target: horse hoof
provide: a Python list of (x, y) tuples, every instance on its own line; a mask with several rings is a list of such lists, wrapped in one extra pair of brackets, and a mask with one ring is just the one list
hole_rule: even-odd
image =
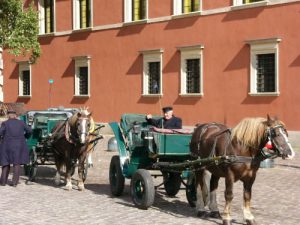
[(219, 211), (213, 211), (209, 213), (209, 217), (211, 218), (220, 219), (221, 217), (221, 215)]
[(255, 220), (246, 220), (246, 224), (249, 225), (258, 225), (258, 222), (257, 224)]
[(67, 185), (66, 184), (65, 189), (69, 191), (72, 190), (72, 185)]
[(231, 220), (223, 220), (223, 225), (232, 225), (232, 224)]
[(205, 218), (207, 214), (206, 213), (205, 211), (198, 211), (197, 213), (197, 217), (201, 218)]
[(85, 190), (84, 186), (78, 186), (78, 190), (80, 191), (84, 191)]

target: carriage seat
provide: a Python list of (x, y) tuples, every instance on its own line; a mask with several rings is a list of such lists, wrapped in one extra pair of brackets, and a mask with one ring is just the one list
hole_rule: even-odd
[(169, 134), (192, 134), (194, 131), (194, 129), (165, 129), (161, 128), (153, 127), (153, 131), (160, 133)]

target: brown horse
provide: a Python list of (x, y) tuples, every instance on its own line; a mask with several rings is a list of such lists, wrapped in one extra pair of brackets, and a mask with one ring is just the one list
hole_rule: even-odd
[(75, 170), (76, 162), (78, 165), (78, 190), (84, 190), (84, 181), (83, 177), (84, 167), (85, 160), (91, 149), (90, 147), (91, 139), (93, 139), (92, 133), (94, 129), (94, 123), (90, 113), (85, 109), (81, 109), (81, 110), (65, 121), (61, 121), (53, 128), (52, 133), (52, 146), (54, 154), (57, 171), (55, 178), (55, 182), (58, 186), (60, 183), (60, 176), (62, 167), (65, 166), (66, 168), (65, 176), (66, 182), (66, 189), (71, 191), (72, 187), (71, 178), (72, 174)]
[[(244, 200), (243, 214), (247, 224), (252, 225), (256, 223), (250, 210), (251, 194), (251, 189), (256, 177), (256, 174), (260, 166), (260, 162), (268, 157), (275, 157), (279, 156), (283, 158), (293, 158), (295, 154), (287, 138), (287, 132), (283, 123), (276, 119), (271, 119), (268, 115), (267, 119), (261, 118), (247, 118), (243, 120), (235, 127), (232, 130), (221, 124), (202, 124), (196, 128), (191, 140), (190, 149), (193, 156), (201, 158), (205, 158), (215, 156), (228, 156), (233, 159), (229, 162), (214, 163), (206, 166), (195, 172), (196, 178), (197, 200), (195, 203), (198, 217), (205, 217), (205, 206), (208, 204), (210, 212), (209, 216), (216, 218), (221, 217), (217, 204), (216, 197), (216, 192), (220, 177), (225, 177), (225, 204), (224, 211), (222, 216), (223, 224), (231, 224), (231, 204), (233, 197), (233, 183), (239, 180), (243, 181), (244, 192), (243, 196)], [(210, 180), (208, 179), (208, 170), (211, 174)], [(206, 184), (207, 178), (210, 182), (209, 186)], [(211, 191), (208, 193), (208, 188)]]

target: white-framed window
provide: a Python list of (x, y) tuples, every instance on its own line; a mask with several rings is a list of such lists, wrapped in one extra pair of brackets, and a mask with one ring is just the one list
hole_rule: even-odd
[(163, 49), (156, 49), (154, 50), (150, 50), (140, 51), (143, 55), (143, 96), (161, 96), (162, 94), (162, 59)]
[(202, 96), (203, 94), (203, 45), (196, 45), (194, 46), (178, 47), (179, 52), (180, 50), (181, 59), (180, 66), (181, 64), (180, 79), (181, 83), (180, 84), (180, 95), (185, 96)]
[(202, 7), (202, 0), (173, 0), (173, 14), (176, 15), (188, 14), (190, 13), (197, 12), (201, 11)]
[(279, 94), (279, 44), (282, 40), (279, 38), (270, 38), (266, 39), (250, 40), (245, 42), (250, 45), (250, 90), (249, 95), (260, 96), (278, 96)]
[(93, 0), (73, 0), (73, 29), (75, 30), (84, 29), (92, 27), (93, 15)]
[(23, 62), (19, 62), (18, 64), (19, 70), (19, 97), (31, 97), (31, 67), (29, 62), (27, 61)]
[(55, 32), (55, 0), (39, 0), (38, 4), (39, 12), (39, 33), (42, 34), (46, 34)]
[(268, 4), (269, 0), (233, 0), (233, 5), (234, 9), (236, 8), (238, 9), (243, 8), (254, 7), (266, 5)]
[(75, 80), (74, 85), (75, 85), (74, 89), (75, 91), (74, 95), (77, 96), (89, 97), (90, 95), (90, 61), (91, 57), (89, 56), (75, 56), (77, 57), (73, 57), (73, 58), (75, 62)]
[(148, 0), (124, 0), (124, 22), (127, 23), (131, 22), (142, 21), (147, 20), (148, 16)]

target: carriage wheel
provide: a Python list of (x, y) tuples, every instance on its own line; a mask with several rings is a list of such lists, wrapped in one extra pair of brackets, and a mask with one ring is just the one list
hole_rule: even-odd
[(176, 195), (179, 192), (181, 184), (182, 178), (181, 180), (181, 175), (180, 173), (170, 172), (162, 172), (163, 176), (163, 179), (165, 190), (167, 194), (167, 195), (172, 197)]
[(147, 170), (143, 169), (138, 169), (136, 173), (134, 173), (133, 177), (132, 177), (130, 186), (132, 199), (134, 203), (138, 208), (143, 209), (147, 209), (152, 205), (154, 201), (155, 191), (153, 181), (151, 175)]
[(29, 156), (30, 160), (29, 164), (28, 164), (24, 166), (25, 174), (26, 175), (28, 176), (29, 181), (34, 181), (36, 176), (37, 170), (37, 154), (35, 148), (34, 148), (30, 151)]
[(125, 179), (122, 173), (122, 171), (120, 165), (120, 159), (118, 155), (114, 155), (112, 158), (110, 163), (109, 174), (110, 187), (112, 195), (117, 196), (119, 196), (123, 194), (124, 188)]
[(196, 178), (194, 173), (191, 173), (188, 177), (186, 188), (186, 195), (188, 202), (191, 207), (196, 207), (197, 195)]

